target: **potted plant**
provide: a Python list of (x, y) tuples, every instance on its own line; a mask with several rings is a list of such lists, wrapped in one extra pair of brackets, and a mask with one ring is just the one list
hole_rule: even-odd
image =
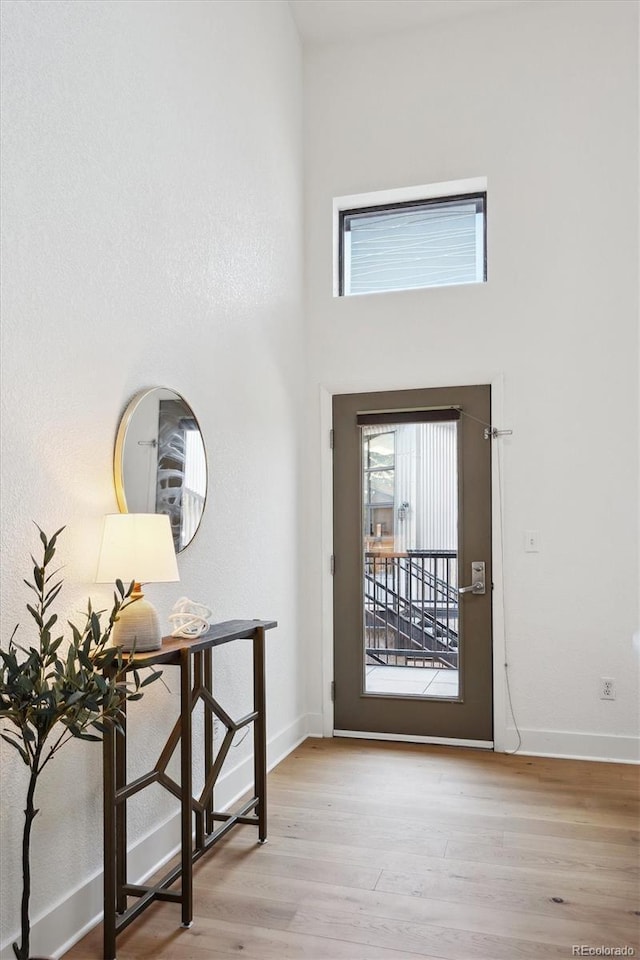
[(16, 750), (30, 771), (26, 799), (22, 849), (23, 885), (21, 907), (21, 943), (12, 945), (17, 960), (29, 960), (31, 871), (30, 858), (32, 824), (38, 812), (35, 806), (35, 792), (40, 775), (59, 750), (72, 739), (98, 741), (109, 725), (119, 730), (125, 701), (141, 699), (142, 688), (161, 676), (156, 670), (142, 680), (135, 668), (130, 671), (131, 681), (125, 681), (125, 670), (134, 653), (123, 656), (121, 649), (108, 645), (113, 626), (120, 612), (132, 601), (133, 582), (126, 590), (120, 579), (116, 581), (112, 608), (106, 626), (102, 625), (101, 618), (105, 611), (94, 611), (89, 599), (84, 623), (81, 628), (69, 622), (71, 637), (67, 646), (63, 646), (64, 636), (58, 635), (57, 615), (49, 611), (64, 585), (56, 570), (50, 571), (61, 529), (49, 538), (39, 529), (43, 555), (40, 563), (33, 558), (33, 582), (23, 581), (35, 595), (35, 600), (26, 606), (37, 627), (37, 644), (27, 647), (14, 642), (18, 626), (13, 631), (7, 651), (0, 649), (0, 717), (9, 722), (0, 736)]

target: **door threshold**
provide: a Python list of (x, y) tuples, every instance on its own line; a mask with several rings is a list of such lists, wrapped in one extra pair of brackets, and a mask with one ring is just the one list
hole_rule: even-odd
[(417, 743), (432, 744), (451, 746), (468, 747), (489, 750), (494, 750), (494, 742), (490, 741), (436, 737), (374, 732), (334, 730), (332, 736), (337, 737)]

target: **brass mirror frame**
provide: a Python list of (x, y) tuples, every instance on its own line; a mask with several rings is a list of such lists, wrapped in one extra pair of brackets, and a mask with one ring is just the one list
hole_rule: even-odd
[(176, 553), (181, 553), (193, 542), (201, 525), (208, 494), (209, 478), (209, 467), (206, 447), (202, 430), (192, 407), (182, 394), (172, 388), (159, 386), (155, 386), (140, 391), (134, 395), (127, 405), (120, 419), (116, 436), (113, 461), (114, 483), (117, 505), (121, 513), (129, 513), (126, 496), (124, 477), (124, 453), (127, 434), (139, 405), (150, 395), (158, 391), (165, 390), (172, 393), (176, 399), (181, 400), (190, 411), (196, 424), (201, 437), (205, 461), (206, 477), (205, 497), (202, 511), (197, 525), (190, 540), (180, 549), (176, 548)]

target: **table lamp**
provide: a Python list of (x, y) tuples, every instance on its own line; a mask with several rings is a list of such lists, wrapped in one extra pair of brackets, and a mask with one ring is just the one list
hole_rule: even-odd
[(103, 583), (121, 580), (125, 586), (134, 581), (133, 601), (120, 613), (112, 632), (112, 643), (128, 651), (135, 647), (136, 652), (159, 649), (162, 644), (162, 634), (157, 612), (151, 603), (143, 597), (141, 583), (179, 581), (179, 575), (169, 517), (163, 514), (124, 513), (105, 516), (102, 543), (99, 558), (96, 582)]

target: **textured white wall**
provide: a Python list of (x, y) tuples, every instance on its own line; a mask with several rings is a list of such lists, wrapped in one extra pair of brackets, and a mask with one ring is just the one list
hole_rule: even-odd
[[(567, 752), (596, 752), (598, 742), (616, 753), (616, 737), (637, 737), (638, 661), (631, 639), (637, 625), (638, 267), (638, 160), (637, 4), (609, 2), (535, 3), (433, 27), (431, 31), (358, 43), (316, 46), (306, 56), (307, 305), (310, 328), (310, 402), (319, 423), (319, 384), (334, 393), (485, 382), (504, 375), (504, 424), (515, 432), (504, 444), (506, 613), (515, 708), (527, 746)], [(332, 296), (332, 197), (431, 183), (477, 176), (488, 177), (488, 284), (336, 299)], [(320, 713), (328, 688), (320, 688), (320, 623), (329, 606), (316, 586), (328, 563), (318, 550), (308, 572), (310, 603), (311, 710)], [(310, 498), (321, 503), (317, 431), (310, 447)], [(616, 677), (619, 698), (613, 703), (599, 700), (599, 677)], [(540, 553), (524, 553), (524, 530), (540, 530)], [(309, 536), (320, 543), (318, 516)]]
[[(88, 595), (107, 604), (110, 592), (93, 583), (103, 513), (116, 511), (112, 474), (113, 443), (121, 411), (136, 390), (159, 383), (177, 390), (191, 403), (203, 430), (210, 466), (209, 500), (199, 535), (179, 560), (182, 583), (148, 588), (163, 617), (181, 593), (208, 603), (217, 618), (276, 618), (281, 626), (268, 637), (269, 735), (279, 734), (304, 714), (302, 662), (298, 637), (298, 490), (303, 352), (301, 313), (302, 212), (301, 65), (299, 41), (286, 3), (155, 0), (6, 2), (3, 2), (3, 230), (2, 643), (16, 621), (24, 622), (29, 552), (38, 548), (33, 519), (50, 532), (66, 523), (60, 550), (67, 585), (58, 608), (63, 619), (83, 607)], [(100, 746), (74, 743), (45, 771), (39, 789), (40, 814), (34, 828), (34, 918), (101, 869)], [(2, 742), (2, 839), (1, 942), (17, 930), (20, 880), (19, 851), (26, 768)], [(239, 643), (217, 656), (216, 691), (231, 713), (248, 709), (250, 648)], [(157, 684), (135, 711), (133, 737), (153, 748), (177, 711), (177, 683), (170, 679), (171, 694)], [(132, 840), (145, 833), (176, 808), (158, 793), (144, 808), (134, 806)], [(235, 764), (250, 751), (248, 740), (231, 754)]]

